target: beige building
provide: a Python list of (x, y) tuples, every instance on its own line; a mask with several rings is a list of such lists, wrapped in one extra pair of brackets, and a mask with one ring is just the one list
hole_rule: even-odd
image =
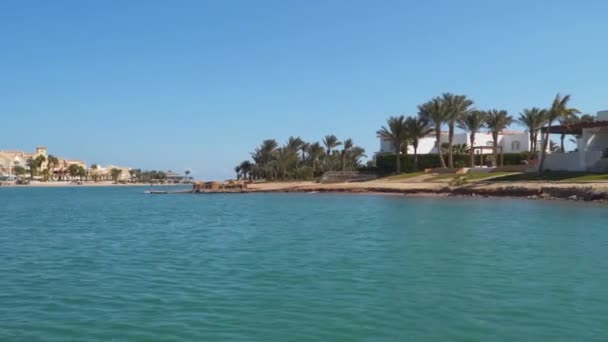
[[(47, 169), (48, 165), (48, 159), (49, 155), (46, 147), (37, 147), (35, 152), (30, 153), (30, 152), (10, 150), (0, 150), (0, 177), (15, 178), (14, 169), (18, 166), (28, 169), (27, 161), (30, 159), (34, 159), (42, 155), (45, 159), (41, 166), (41, 170)], [(69, 177), (68, 170), (69, 166), (75, 164), (81, 166), (86, 169), (86, 162), (82, 160), (74, 160), (57, 157), (58, 161), (57, 165), (54, 165), (51, 171), (55, 179), (65, 179)]]
[(92, 179), (98, 181), (106, 181), (113, 180), (111, 175), (112, 169), (117, 169), (122, 170), (118, 178), (118, 181), (129, 181), (131, 178), (130, 172), (131, 168), (126, 167), (122, 166), (110, 165), (102, 166), (97, 164), (96, 167), (89, 170), (89, 174)]

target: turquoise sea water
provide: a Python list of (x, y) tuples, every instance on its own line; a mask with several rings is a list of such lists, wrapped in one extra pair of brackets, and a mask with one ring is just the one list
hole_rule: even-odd
[(144, 188), (0, 188), (0, 340), (47, 341), (123, 341), (242, 340), (273, 341), (522, 340), (545, 341), (606, 340), (608, 336), (608, 207), (566, 202), (549, 202), (503, 199), (441, 199), (388, 196), (320, 194), (143, 195)]

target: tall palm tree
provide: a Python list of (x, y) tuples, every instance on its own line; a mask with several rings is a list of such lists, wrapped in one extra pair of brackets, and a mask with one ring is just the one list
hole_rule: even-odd
[(499, 110), (493, 109), (488, 111), (486, 115), (486, 126), (490, 131), (492, 136), (493, 142), (493, 152), (494, 162), (497, 167), (498, 164), (498, 154), (497, 150), (498, 144), (498, 135), (506, 128), (513, 123), (513, 118), (509, 116), (506, 110)]
[(407, 134), (406, 135), (410, 140), (411, 143), (414, 150), (414, 170), (418, 170), (418, 156), (417, 151), (419, 144), (420, 139), (422, 139), (434, 131), (427, 120), (420, 117), (408, 117), (405, 122), (406, 130)]
[(453, 142), (455, 130), (455, 127), (459, 120), (470, 111), (474, 102), (466, 97), (465, 95), (456, 95), (449, 93), (443, 93), (442, 98), (447, 115), (448, 131), (448, 142), (449, 146), (448, 151), (448, 165), (450, 168), (454, 168), (453, 157)]
[(285, 147), (290, 151), (297, 153), (301, 148), (304, 143), (304, 142), (300, 137), (296, 137), (290, 136)]
[(289, 137), (286, 145), (285, 146), (285, 152), (289, 154), (292, 154), (294, 158), (290, 159), (296, 168), (298, 167), (299, 157), (299, 153), (301, 150), (303, 145), (305, 144), (303, 140), (299, 137), (295, 137), (291, 136), (292, 137)]
[(274, 161), (278, 147), (278, 143), (273, 139), (265, 139), (262, 143), (251, 155), (256, 165), (259, 166), (255, 169), (259, 172), (258, 177), (263, 177), (268, 179), (273, 178), (275, 174), (269, 164)]
[(272, 160), (273, 154), (278, 147), (278, 143), (273, 139), (268, 139), (263, 141), (260, 147), (256, 148), (252, 156), (255, 162), (262, 165)]
[(391, 117), (387, 120), (387, 126), (382, 126), (380, 130), (377, 131), (378, 136), (384, 139), (390, 140), (392, 143), (394, 148), (396, 160), (396, 172), (397, 174), (401, 173), (401, 169), (400, 154), (401, 153), (403, 144), (407, 137), (407, 133), (405, 125), (405, 118), (402, 114), (401, 116)]
[(469, 133), (470, 145), (469, 151), (470, 167), (473, 168), (474, 166), (474, 158), (475, 136), (481, 129), (485, 127), (487, 114), (486, 112), (478, 110), (474, 110), (468, 112), (461, 117), (458, 122), (458, 127), (464, 130)]
[(529, 134), (530, 144), (530, 152), (534, 152), (537, 151), (538, 132), (546, 122), (546, 110), (536, 107), (524, 109), (519, 115), (518, 121), (521, 125), (525, 127)]
[(367, 157), (367, 156), (364, 149), (358, 146), (354, 146), (349, 150), (348, 155), (349, 165), (353, 168), (360, 166), (361, 162), (361, 158)]
[(322, 156), (325, 151), (324, 149), (319, 142), (315, 142), (309, 145), (307, 153), (308, 153), (308, 157), (311, 161), (313, 170), (313, 175), (316, 171), (316, 168), (318, 160)]
[(47, 160), (47, 168), (50, 179), (53, 179), (54, 171), (55, 167), (59, 164), (59, 161), (57, 157), (53, 155), (48, 155)]
[(571, 116), (571, 115), (581, 113), (578, 109), (567, 107), (572, 96), (568, 95), (562, 96), (558, 93), (555, 97), (550, 108), (547, 110), (546, 117), (546, 127), (544, 136), (542, 146), (538, 169), (538, 174), (542, 173), (546, 156), (546, 151), (549, 144), (551, 125), (557, 120)]
[(349, 151), (354, 147), (354, 143), (353, 143), (352, 139), (349, 138), (344, 141), (343, 148), (341, 152), (342, 164), (342, 171), (345, 171), (346, 169), (346, 156)]
[(326, 148), (326, 153), (328, 156), (331, 155), (332, 150), (342, 144), (335, 135), (331, 134), (332, 135), (326, 135), (323, 140), (323, 143)]
[(441, 131), (442, 127), (449, 119), (449, 115), (445, 109), (445, 105), (441, 99), (437, 97), (429, 101), (418, 106), (419, 113), (418, 114), (421, 119), (425, 120), (431, 124), (434, 128), (436, 139), (435, 145), (437, 149), (441, 167), (446, 169), (446, 166), (441, 149)]

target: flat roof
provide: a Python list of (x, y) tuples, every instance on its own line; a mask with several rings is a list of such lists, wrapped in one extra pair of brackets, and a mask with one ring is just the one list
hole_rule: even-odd
[[(571, 134), (578, 135), (582, 134), (582, 130), (585, 128), (595, 128), (608, 127), (608, 121), (593, 121), (595, 122), (590, 122), (574, 124), (570, 125), (558, 125), (550, 127), (550, 134)], [(541, 128), (541, 132), (545, 133), (548, 127)]]

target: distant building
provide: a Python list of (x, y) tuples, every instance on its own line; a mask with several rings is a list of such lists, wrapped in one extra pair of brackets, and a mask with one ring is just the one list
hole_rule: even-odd
[(166, 172), (166, 180), (169, 182), (176, 183), (180, 183), (184, 181), (185, 177), (185, 175), (176, 173), (170, 170)]
[[(36, 148), (35, 152), (31, 153), (22, 151), (8, 150), (0, 150), (0, 176), (4, 177), (13, 178), (15, 177), (14, 172), (14, 168), (17, 166), (28, 168), (27, 163), (28, 159), (34, 159), (42, 155), (45, 159), (41, 166), (42, 170), (47, 169), (48, 165), (48, 157), (47, 148), (42, 146)], [(53, 169), (51, 171), (56, 178), (61, 179), (69, 176), (68, 173), (68, 169), (70, 165), (75, 164), (81, 166), (86, 169), (86, 162), (82, 160), (74, 160), (57, 157), (58, 161), (57, 165), (53, 165)]]
[(89, 169), (89, 175), (93, 180), (100, 181), (107, 181), (112, 180), (112, 169), (116, 169), (121, 170), (117, 180), (122, 182), (131, 180), (131, 168), (122, 166), (110, 165), (103, 166), (99, 165), (94, 165), (96, 166)]

